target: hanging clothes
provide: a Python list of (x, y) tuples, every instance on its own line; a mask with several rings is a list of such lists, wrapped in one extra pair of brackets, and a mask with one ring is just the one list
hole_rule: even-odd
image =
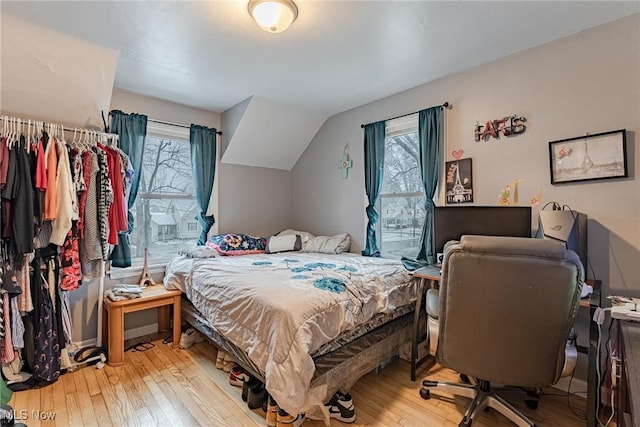
[(34, 229), (33, 218), (33, 190), (31, 184), (29, 157), (24, 147), (26, 143), (23, 136), (20, 141), (14, 145), (9, 154), (10, 161), (6, 184), (1, 194), (4, 200), (9, 203), (7, 228), (3, 233), (3, 237), (9, 238), (12, 248), (16, 253), (23, 254), (33, 251), (33, 233)]
[(104, 267), (111, 244), (117, 244), (117, 232), (128, 229), (125, 195), (133, 174), (129, 160), (119, 148), (90, 142), (85, 132), (81, 140), (66, 143), (61, 127), (52, 125), (46, 133), (41, 122), (24, 136), (19, 120), (16, 126), (6, 127), (6, 117), (0, 124), (0, 361), (7, 363), (21, 354), (26, 368), (38, 381), (51, 382), (59, 378), (61, 349), (72, 343), (73, 333), (69, 292), (79, 288), (84, 279), (105, 277)]

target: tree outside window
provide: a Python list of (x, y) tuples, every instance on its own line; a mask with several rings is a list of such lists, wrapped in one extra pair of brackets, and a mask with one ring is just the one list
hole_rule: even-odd
[(380, 219), (378, 232), (381, 251), (385, 257), (398, 258), (404, 256), (415, 258), (419, 251), (419, 244), (425, 216), (424, 207), (424, 192), (420, 175), (417, 124), (409, 132), (388, 136), (385, 140), (384, 172), (382, 190), (379, 205)]
[(199, 210), (196, 205), (194, 187), (191, 169), (189, 144), (186, 142), (148, 136), (145, 145), (139, 191), (133, 211), (135, 220), (134, 229), (131, 235), (132, 258), (144, 258), (144, 247), (148, 248), (148, 258), (168, 258), (174, 255), (178, 249), (186, 245), (195, 245), (199, 234), (198, 226), (194, 228), (191, 224), (197, 224), (194, 219)]

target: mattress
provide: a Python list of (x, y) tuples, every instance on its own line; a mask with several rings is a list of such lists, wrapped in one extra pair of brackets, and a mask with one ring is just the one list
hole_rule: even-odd
[(333, 352), (339, 347), (327, 347), (331, 342), (352, 332), (351, 339), (357, 339), (363, 332), (354, 332), (371, 321), (384, 323), (402, 313), (398, 309), (406, 310), (414, 302), (417, 287), (408, 272), (399, 261), (348, 254), (334, 255), (313, 253), (288, 252), (280, 254), (266, 254), (231, 257), (196, 258), (177, 257), (169, 264), (165, 276), (165, 287), (180, 289), (203, 317), (224, 339), (245, 353), (253, 365), (264, 377), (267, 389), (282, 408), (293, 414), (305, 411), (323, 402), (327, 387), (310, 387), (317, 370), (312, 357)]

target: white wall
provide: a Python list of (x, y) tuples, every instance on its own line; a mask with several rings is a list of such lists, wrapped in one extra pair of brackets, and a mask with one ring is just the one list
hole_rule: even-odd
[(118, 56), (116, 51), (51, 30), (23, 20), (12, 15), (0, 13), (0, 109), (3, 113), (29, 119), (43, 120), (68, 126), (85, 128), (102, 129), (101, 111), (109, 109)]
[[(411, 112), (449, 101), (454, 107), (447, 112), (447, 134), (443, 160), (452, 160), (451, 151), (461, 149), (473, 162), (475, 205), (497, 205), (500, 189), (517, 178), (525, 180), (520, 185), (520, 204), (526, 204), (539, 190), (543, 191), (542, 203), (557, 201), (589, 216), (589, 253), (595, 277), (604, 281), (604, 293), (640, 293), (640, 262), (640, 187), (634, 174), (639, 155), (635, 147), (636, 133), (640, 127), (640, 15), (636, 15), (454, 75), (331, 117), (320, 130), (292, 171), (292, 211), (294, 227), (325, 234), (347, 231), (353, 235), (354, 251), (363, 249), (365, 236), (363, 145), (363, 132), (360, 125)], [(628, 129), (629, 178), (558, 185), (550, 185), (548, 141), (613, 130)], [(474, 141), (474, 125), (515, 113), (527, 117), (527, 131), (522, 135), (479, 142)], [(337, 164), (347, 143), (354, 163), (347, 180), (342, 180)]]
[(267, 237), (291, 226), (291, 172), (282, 170), (258, 167), (236, 165), (221, 163), (220, 168), (219, 221), (220, 233), (243, 233)]
[[(507, 184), (519, 178), (524, 180), (520, 186), (520, 204), (526, 204), (539, 190), (543, 190), (542, 205), (553, 200), (588, 215), (589, 276), (603, 281), (602, 295), (617, 294), (640, 296), (640, 189), (635, 171), (640, 155), (636, 148), (637, 134), (640, 129), (640, 13), (630, 17), (439, 80), (333, 116), (324, 124), (292, 171), (292, 218), (294, 228), (322, 234), (350, 233), (353, 238), (352, 252), (362, 250), (365, 238), (365, 214), (363, 132), (360, 125), (415, 111), (449, 101), (454, 109), (447, 111), (446, 144), (442, 160), (452, 160), (451, 151), (461, 149), (472, 159), (475, 205), (498, 205), (498, 193)], [(557, 185), (550, 185), (548, 141), (626, 128), (630, 178)], [(527, 131), (522, 135), (483, 142), (474, 142), (474, 125), (516, 113), (527, 118)], [(354, 165), (345, 181), (336, 164), (342, 155), (345, 144), (349, 146)], [(578, 319), (582, 345), (587, 336), (588, 314), (582, 309)], [(584, 378), (585, 361), (582, 357), (577, 377)], [(538, 208), (534, 210), (534, 225), (537, 225)]]

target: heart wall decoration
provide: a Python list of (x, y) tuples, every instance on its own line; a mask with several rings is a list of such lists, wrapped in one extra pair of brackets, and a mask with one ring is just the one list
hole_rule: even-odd
[(453, 150), (451, 154), (454, 159), (459, 160), (461, 159), (464, 154), (464, 151), (461, 149), (457, 150)]

